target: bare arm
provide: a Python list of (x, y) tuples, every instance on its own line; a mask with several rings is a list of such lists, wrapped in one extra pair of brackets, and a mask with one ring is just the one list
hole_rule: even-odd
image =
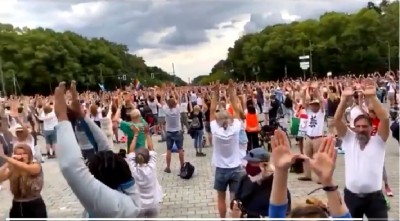
[(32, 176), (34, 176), (38, 175), (41, 171), (41, 165), (37, 163), (28, 164), (14, 159), (10, 157), (4, 155), (0, 156), (10, 165), (11, 165), (16, 168), (22, 170)]
[(10, 173), (9, 167), (8, 163), (5, 163), (4, 165), (0, 167), (0, 183), (8, 179), (9, 179)]
[(377, 131), (377, 134), (385, 141), (388, 139), (390, 132), (389, 114), (387, 110), (385, 110), (385, 109), (378, 99), (377, 96), (371, 96), (367, 98), (369, 102), (373, 108), (377, 116), (380, 121)]

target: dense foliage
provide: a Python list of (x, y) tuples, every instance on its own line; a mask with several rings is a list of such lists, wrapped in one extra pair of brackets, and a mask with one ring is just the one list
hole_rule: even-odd
[[(18, 28), (8, 24), (0, 24), (0, 56), (4, 78), (5, 86), (8, 92), (14, 92), (13, 76), (15, 76), (19, 92), (24, 94), (41, 93), (48, 94), (58, 81), (69, 81), (73, 79), (77, 81), (79, 89), (99, 90), (98, 83), (104, 82), (105, 88), (110, 89), (131, 83), (133, 79), (138, 79), (143, 85), (157, 85), (167, 81), (174, 82), (179, 85), (186, 84), (180, 78), (170, 75), (158, 67), (148, 67), (142, 58), (129, 53), (127, 46), (110, 42), (103, 38), (97, 38), (89, 39), (72, 32), (68, 31), (62, 33), (54, 31), (50, 29), (36, 28), (37, 29)], [(118, 76), (126, 75), (126, 80), (118, 79)], [(155, 73), (153, 79), (151, 73)]]
[[(388, 58), (390, 47), (390, 68), (394, 70), (399, 68), (399, 2), (392, 2), (384, 1), (378, 5), (371, 3), (354, 14), (327, 12), (317, 20), (308, 20), (286, 24), (279, 24), (267, 27), (259, 33), (245, 35), (236, 41), (233, 48), (229, 48), (227, 58), (218, 62), (213, 68), (209, 77), (198, 79), (199, 83), (206, 84), (217, 79), (226, 81), (230, 78), (249, 81), (256, 80), (255, 72), (258, 73), (257, 80), (275, 80), (279, 78), (283, 78), (286, 72), (288, 77), (302, 77), (303, 73), (299, 64), (299, 56), (312, 54), (312, 71), (315, 76), (324, 76), (330, 71), (335, 75), (345, 74), (349, 72), (356, 73), (365, 73), (388, 70), (389, 66)], [(310, 76), (309, 68), (305, 75)]]

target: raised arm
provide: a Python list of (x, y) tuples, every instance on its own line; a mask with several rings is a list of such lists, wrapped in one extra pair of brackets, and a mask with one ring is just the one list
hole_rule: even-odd
[(59, 87), (57, 87), (55, 94), (56, 98), (55, 105), (56, 112), (59, 123), (57, 126), (57, 146), (56, 151), (61, 172), (74, 193), (77, 197), (85, 209), (91, 213), (94, 217), (109, 218), (131, 218), (138, 216), (140, 209), (140, 200), (134, 200), (131, 196), (110, 188), (99, 181), (92, 175), (82, 159), (82, 155), (74, 134), (71, 123), (68, 121), (67, 112), (67, 107), (64, 96), (65, 87), (65, 83), (61, 83)]
[(219, 81), (217, 81), (213, 88), (212, 97), (211, 96), (210, 113), (210, 121), (211, 121), (215, 120), (215, 116), (216, 112), (217, 104), (219, 101), (219, 92), (220, 94), (219, 87), (220, 89)]
[(344, 115), (347, 105), (347, 101), (349, 98), (349, 97), (353, 95), (353, 89), (350, 87), (343, 89), (339, 105), (338, 106), (334, 116), (334, 124), (336, 128), (338, 137), (341, 138), (343, 138), (346, 134), (348, 129), (346, 124), (344, 121)]
[(390, 129), (389, 114), (388, 112), (383, 106), (378, 99), (376, 95), (376, 87), (372, 84), (368, 84), (364, 91), (364, 95), (369, 103), (373, 108), (377, 116), (380, 121), (377, 131), (377, 134), (385, 141), (387, 140), (390, 134)]

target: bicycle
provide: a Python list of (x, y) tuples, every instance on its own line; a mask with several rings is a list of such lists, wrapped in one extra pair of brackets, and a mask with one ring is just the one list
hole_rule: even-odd
[(270, 145), (271, 138), (274, 134), (275, 130), (280, 129), (286, 134), (287, 140), (288, 138), (290, 148), (292, 147), (290, 137), (287, 131), (287, 129), (282, 126), (281, 125), (277, 119), (271, 119), (269, 125), (262, 125), (262, 121), (259, 122), (260, 126), (261, 129), (259, 133), (259, 137), (260, 145), (265, 148), (266, 148), (265, 144), (267, 144), (267, 149), (270, 153), (271, 151), (271, 143)]

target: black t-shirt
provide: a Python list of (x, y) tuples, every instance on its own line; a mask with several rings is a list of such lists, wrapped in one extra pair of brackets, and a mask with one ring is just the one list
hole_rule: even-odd
[[(272, 188), (273, 176), (272, 175), (261, 182), (261, 184), (255, 183), (252, 182), (247, 175), (244, 175), (241, 180), (239, 184), (237, 192), (235, 194), (235, 199), (239, 200), (248, 214), (248, 216), (259, 218), (256, 216), (269, 216), (269, 201)], [(288, 199), (288, 212), (291, 208), (291, 198), (289, 190), (287, 195)]]
[(334, 117), (334, 115), (337, 109), (340, 102), (340, 99), (338, 98), (336, 98), (332, 100), (330, 99), (327, 100), (327, 116), (330, 117)]
[(207, 122), (211, 121), (210, 120), (210, 111), (211, 110), (207, 109), (204, 114), (205, 120)]
[(286, 97), (284, 102), (284, 106), (287, 108), (293, 108), (293, 102), (291, 98), (287, 97)]

